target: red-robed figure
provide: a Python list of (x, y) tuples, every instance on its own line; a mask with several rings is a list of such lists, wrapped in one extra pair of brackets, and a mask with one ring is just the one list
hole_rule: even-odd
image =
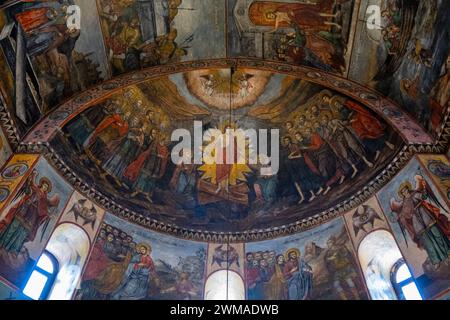
[(41, 178), (38, 185), (35, 184), (35, 179), (38, 173), (34, 170), (28, 179), (26, 184), (21, 190), (16, 198), (23, 196), (9, 211), (0, 223), (0, 247), (11, 253), (18, 254), (26, 242), (33, 242), (40, 227), (50, 220), (50, 212), (51, 208), (57, 207), (60, 200), (58, 195), (49, 198), (48, 194), (51, 192), (52, 186), (51, 182), (46, 178)]
[(351, 125), (357, 135), (362, 139), (378, 139), (384, 136), (386, 128), (380, 121), (367, 110), (355, 102), (348, 100), (344, 102), (345, 107), (354, 112), (354, 116), (351, 121)]
[(329, 29), (330, 25), (334, 25), (329, 19), (337, 15), (332, 14), (333, 5), (334, 1), (326, 0), (322, 0), (316, 4), (298, 3), (283, 3), (271, 1), (257, 1), (252, 4), (249, 9), (249, 17), (253, 24), (259, 26), (273, 26), (277, 29), (280, 27), (289, 27), (295, 25), (302, 29), (325, 30)]

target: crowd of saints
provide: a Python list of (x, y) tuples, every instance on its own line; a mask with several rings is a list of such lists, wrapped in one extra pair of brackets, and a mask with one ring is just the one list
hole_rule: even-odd
[[(304, 106), (297, 108), (282, 119), (292, 119), (284, 123), (279, 122), (282, 132), (278, 172), (269, 171), (262, 173), (261, 169), (265, 160), (261, 154), (255, 166), (248, 161), (250, 151), (248, 142), (245, 151), (246, 163), (228, 162), (227, 145), (223, 151), (224, 161), (198, 164), (181, 160), (178, 164), (171, 161), (171, 151), (177, 142), (170, 141), (171, 129), (177, 129), (179, 123), (159, 107), (148, 100), (141, 90), (130, 89), (109, 99), (106, 103), (86, 111), (66, 126), (63, 145), (74, 145), (84, 154), (82, 158), (84, 167), (115, 190), (120, 190), (121, 197), (145, 208), (152, 208), (163, 205), (166, 211), (178, 216), (171, 208), (178, 206), (192, 211), (199, 222), (208, 217), (208, 213), (197, 208), (225, 205), (231, 206), (240, 219), (245, 218), (247, 213), (277, 205), (282, 206), (294, 201), (293, 205), (312, 202), (319, 197), (324, 200), (333, 188), (338, 192), (342, 184), (375, 167), (383, 158), (383, 150), (394, 151), (394, 145), (389, 141), (392, 136), (384, 123), (358, 103), (339, 95), (334, 96), (327, 91), (318, 93)], [(216, 126), (224, 134), (227, 129), (237, 129), (237, 124), (222, 123)], [(237, 145), (239, 137), (235, 137), (228, 142)], [(210, 130), (203, 126), (203, 133), (206, 137)]]
[(354, 101), (337, 95), (333, 97), (325, 93), (320, 95), (310, 107), (296, 111), (288, 117), (294, 120), (285, 122), (285, 134), (282, 139), (282, 149), (280, 154), (282, 165), (282, 169), (289, 173), (290, 184), (295, 186), (299, 196), (299, 203), (306, 201), (310, 202), (320, 195), (327, 195), (334, 186), (341, 185), (347, 179), (354, 179), (362, 167), (372, 168), (379, 159), (385, 147), (394, 151), (394, 145), (389, 140), (385, 125), (370, 112)]

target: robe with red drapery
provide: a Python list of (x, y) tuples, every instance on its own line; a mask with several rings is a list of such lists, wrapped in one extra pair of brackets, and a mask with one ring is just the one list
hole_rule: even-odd
[[(329, 9), (327, 10), (321, 6), (304, 4), (290, 4), (279, 7), (278, 12), (286, 12), (292, 23), (303, 29), (306, 29), (314, 27), (324, 27), (329, 18), (321, 16), (320, 13), (330, 13)], [(329, 12), (323, 12), (322, 10), (327, 11)]]
[(222, 163), (218, 164), (216, 164), (216, 180), (217, 184), (218, 184), (224, 181), (229, 178), (230, 175), (233, 167), (233, 164), (237, 164), (238, 158), (237, 160), (238, 152), (238, 146), (237, 142), (235, 138), (233, 138), (234, 148), (234, 156), (231, 164), (227, 164), (227, 146), (225, 146), (222, 150)]
[[(281, 12), (286, 13), (292, 22), (294, 24), (303, 29), (313, 28), (318, 30), (330, 28), (323, 23), (330, 20), (325, 17), (321, 16), (320, 13), (324, 13), (331, 14), (334, 1), (328, 0), (321, 0), (317, 4), (295, 3), (290, 3), (288, 4), (280, 2), (270, 1), (256, 1), (252, 3), (249, 9), (249, 17), (253, 24), (259, 26), (272, 26), (275, 21), (267, 19), (265, 15), (269, 12)], [(287, 23), (281, 23), (280, 27), (288, 27)]]
[[(35, 238), (40, 226), (50, 219), (49, 212), (50, 207), (56, 207), (59, 203), (59, 197), (56, 195), (49, 199), (47, 191), (45, 192), (32, 182), (30, 185), (31, 194), (27, 194), (16, 204), (11, 208), (3, 220), (0, 226), (0, 230), (1, 234), (0, 239), (0, 245), (6, 245), (8, 246), (7, 250), (19, 252), (24, 243), (34, 241)], [(3, 237), (13, 239), (13, 240), (3, 243)]]
[(148, 149), (139, 155), (137, 159), (130, 164), (127, 168), (124, 173), (124, 177), (131, 181), (132, 182), (136, 181), (139, 175), (142, 168), (147, 160), (150, 156), (153, 149), (154, 148), (150, 147)]
[(435, 219), (438, 226), (449, 239), (450, 237), (450, 223), (447, 217), (443, 214), (442, 214), (440, 209), (432, 204), (424, 200), (420, 203), (433, 217)]
[(344, 105), (349, 109), (355, 112), (355, 115), (352, 121), (351, 125), (354, 130), (358, 136), (362, 139), (377, 139), (382, 137), (385, 133), (386, 127), (374, 116), (367, 110), (358, 104), (352, 101), (347, 100)]
[(145, 256), (141, 256), (140, 261), (134, 264), (133, 268), (134, 270), (138, 270), (141, 268), (148, 269), (152, 272), (154, 272), (156, 270), (154, 264), (153, 260), (152, 260), (151, 256), (147, 255)]
[(16, 14), (16, 18), (22, 27), (25, 32), (28, 33), (41, 27), (50, 21), (47, 14), (51, 8), (38, 8), (36, 9), (26, 10), (26, 11)]
[(95, 244), (92, 251), (91, 258), (85, 272), (83, 276), (83, 281), (93, 280), (99, 277), (109, 264), (113, 262), (106, 254), (103, 249), (104, 244), (106, 240), (99, 239)]
[(100, 134), (106, 130), (110, 128), (117, 129), (119, 134), (119, 137), (124, 137), (128, 132), (129, 127), (128, 122), (123, 120), (121, 116), (119, 114), (115, 114), (113, 115), (108, 117), (101, 122), (97, 127), (92, 135), (91, 139), (89, 141), (88, 145), (91, 145)]
[(294, 154), (303, 156), (305, 163), (310, 170), (316, 175), (320, 175), (320, 173), (318, 169), (307, 152), (303, 152), (297, 144), (292, 143), (289, 147), (291, 154)]

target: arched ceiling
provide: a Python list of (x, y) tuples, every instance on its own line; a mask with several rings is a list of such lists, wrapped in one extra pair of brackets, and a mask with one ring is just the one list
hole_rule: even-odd
[[(12, 141), (23, 150), (37, 150), (44, 145), (49, 156), (74, 185), (120, 215), (193, 231), (239, 233), (274, 230), (314, 218), (319, 222), (349, 206), (362, 195), (370, 194), (388, 178), (405, 145), (421, 148), (434, 145), (445, 137), (445, 125), (448, 118), (448, 73), (450, 4), (446, 1), (366, 0), (257, 1), (253, 0), (61, 0), (57, 1), (6, 1), (0, 8), (1, 45), (0, 56), (2, 111), (0, 115)], [(235, 185), (243, 187), (230, 200), (230, 192), (216, 194), (207, 184), (215, 184), (210, 173), (195, 167), (196, 181), (192, 199), (181, 198), (171, 187), (178, 167), (169, 163), (155, 183), (152, 203), (142, 194), (135, 194), (137, 184), (125, 181), (122, 172), (145, 152), (145, 148), (125, 161), (121, 157), (112, 159), (115, 154), (126, 154), (126, 139), (106, 147), (106, 154), (93, 153), (89, 142), (100, 124), (112, 114), (120, 115), (129, 128), (144, 128), (144, 137), (155, 127), (169, 149), (174, 145), (169, 142), (171, 130), (182, 127), (192, 131), (192, 120), (201, 120), (207, 128), (220, 128), (229, 123), (244, 129), (280, 128), (282, 137), (289, 136), (295, 141), (296, 131), (306, 136), (305, 129), (317, 130), (317, 123), (323, 116), (356, 122), (371, 120), (380, 133), (376, 144), (364, 135), (366, 158), (354, 154), (357, 171), (343, 164), (346, 180), (341, 184), (333, 182), (328, 194), (299, 204), (298, 188), (283, 163), (277, 178), (277, 199), (260, 203), (256, 168), (244, 170)], [(80, 26), (68, 27), (68, 6), (80, 7)], [(336, 100), (346, 105), (347, 115), (341, 115), (335, 106)], [(287, 130), (288, 121), (293, 122), (294, 130)], [(313, 151), (316, 168), (321, 163)], [(330, 103), (324, 95), (334, 98)]]

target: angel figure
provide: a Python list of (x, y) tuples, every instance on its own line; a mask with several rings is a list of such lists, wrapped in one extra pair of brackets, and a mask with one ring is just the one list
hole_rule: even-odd
[(253, 87), (253, 86), (250, 81), (250, 79), (254, 77), (254, 75), (248, 74), (244, 74), (238, 79), (239, 85), (239, 93), (241, 98), (243, 99), (249, 96), (250, 92)]
[(203, 88), (204, 91), (206, 95), (211, 97), (215, 92), (216, 82), (214, 76), (215, 75), (209, 74), (207, 75), (201, 76), (201, 81)]
[(420, 248), (426, 250), (430, 260), (433, 265), (438, 267), (443, 262), (447, 260), (450, 253), (450, 243), (449, 239), (450, 233), (450, 227), (448, 219), (443, 212), (448, 212), (434, 194), (430, 187), (421, 175), (416, 175), (415, 178), (416, 185), (414, 190), (411, 183), (407, 181), (401, 184), (398, 190), (398, 195), (401, 200), (391, 199), (391, 208), (394, 213), (395, 219), (399, 224), (407, 245), (408, 245), (406, 234), (407, 232), (413, 241)]
[(33, 242), (41, 226), (43, 226), (41, 233), (41, 241), (42, 241), (47, 229), (50, 220), (52, 216), (52, 208), (57, 208), (60, 201), (58, 193), (51, 197), (49, 195), (52, 190), (52, 183), (48, 178), (42, 177), (37, 185), (35, 182), (38, 173), (33, 170), (25, 185), (18, 193), (13, 201), (20, 199), (9, 211), (0, 223), (0, 247), (11, 253), (18, 255), (26, 242)]

